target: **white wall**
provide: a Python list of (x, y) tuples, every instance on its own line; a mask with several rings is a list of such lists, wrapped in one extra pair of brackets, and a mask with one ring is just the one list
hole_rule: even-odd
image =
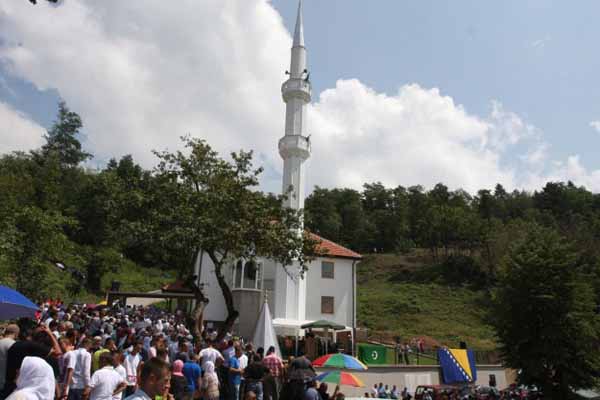
[[(197, 269), (196, 273), (199, 277), (200, 284), (204, 284), (204, 290), (205, 296), (210, 300), (204, 312), (204, 319), (207, 321), (224, 321), (226, 317), (226, 305), (220, 288), (217, 281), (213, 262), (207, 254), (201, 252), (199, 256), (198, 262), (200, 270)], [(228, 274), (230, 268), (225, 268), (225, 273)]]
[[(352, 260), (337, 258), (324, 258), (318, 257), (310, 263), (306, 277), (306, 320), (315, 320), (324, 319), (336, 322), (351, 327), (353, 324), (352, 314), (353, 310), (353, 289)], [(330, 296), (334, 297), (334, 314), (321, 314), (321, 296)], [(334, 279), (321, 278), (321, 261), (328, 261), (334, 263)]]
[[(265, 279), (271, 279), (275, 286), (275, 298), (270, 298), (269, 302), (273, 309), (274, 318), (281, 318), (307, 320), (327, 319), (351, 327), (353, 323), (353, 285), (352, 266), (353, 260), (337, 258), (318, 258), (311, 262), (300, 288), (306, 286), (306, 296), (299, 295), (297, 286), (285, 272), (283, 268), (270, 260), (262, 260)], [(226, 316), (226, 309), (224, 300), (214, 272), (214, 265), (208, 256), (204, 253), (199, 275), (200, 283), (204, 284), (205, 295), (210, 299), (205, 311), (205, 321), (223, 321)], [(321, 296), (334, 296), (334, 314), (321, 314)], [(334, 263), (334, 279), (321, 278), (321, 261), (329, 261)], [(225, 267), (223, 271), (229, 282), (231, 273), (229, 267)], [(298, 300), (302, 301), (303, 308), (298, 306)]]
[[(347, 397), (360, 397), (374, 385), (381, 382), (390, 386), (395, 385), (401, 390), (406, 386), (412, 394), (419, 384), (440, 384), (440, 369), (436, 366), (400, 366), (396, 367), (372, 366), (366, 371), (352, 371), (365, 384), (365, 388), (357, 388), (346, 386), (342, 386), (341, 390)], [(477, 366), (477, 373), (478, 377), (476, 384), (486, 386), (487, 387), (490, 373), (495, 375), (498, 389), (501, 390), (509, 386), (513, 381), (504, 368), (500, 366)], [(317, 368), (317, 373), (321, 373), (330, 369)], [(331, 393), (336, 385), (329, 384), (329, 392)]]

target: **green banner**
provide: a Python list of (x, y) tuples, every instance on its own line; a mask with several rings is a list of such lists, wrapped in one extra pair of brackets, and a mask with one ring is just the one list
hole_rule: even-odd
[(364, 363), (368, 365), (379, 365), (386, 364), (386, 347), (378, 345), (366, 344), (358, 344), (358, 358)]

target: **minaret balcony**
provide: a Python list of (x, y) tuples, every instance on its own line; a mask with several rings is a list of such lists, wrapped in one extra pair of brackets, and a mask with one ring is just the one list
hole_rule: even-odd
[(299, 98), (303, 99), (306, 103), (310, 102), (311, 98), (311, 86), (310, 82), (304, 79), (298, 78), (291, 78), (283, 83), (281, 89), (283, 98), (286, 103), (293, 98)]
[(279, 144), (279, 152), (282, 158), (295, 157), (299, 157), (305, 160), (309, 158), (311, 149), (310, 140), (309, 138), (301, 135), (286, 135), (280, 139)]

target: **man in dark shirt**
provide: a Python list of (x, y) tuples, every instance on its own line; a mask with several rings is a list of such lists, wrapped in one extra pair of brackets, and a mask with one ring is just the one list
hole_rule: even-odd
[(327, 391), (328, 390), (328, 386), (327, 383), (323, 382), (321, 382), (319, 387), (318, 390), (321, 400), (330, 400), (330, 397)]
[(245, 369), (244, 374), (246, 384), (245, 387), (245, 393), (250, 392), (254, 392), (257, 400), (263, 400), (263, 385), (262, 380), (264, 376), (270, 372), (268, 368), (261, 362), (261, 357), (255, 354)]

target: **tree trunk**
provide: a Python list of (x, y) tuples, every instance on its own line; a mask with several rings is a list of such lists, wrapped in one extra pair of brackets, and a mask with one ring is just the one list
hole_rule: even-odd
[(191, 289), (195, 295), (196, 301), (196, 305), (192, 313), (193, 325), (192, 323), (193, 334), (197, 339), (201, 338), (206, 339), (206, 337), (203, 322), (203, 313), (205, 308), (209, 301), (204, 295), (202, 290), (195, 282), (195, 276), (191, 275), (185, 282), (185, 286)]
[(219, 260), (212, 252), (207, 252), (214, 264), (216, 277), (224, 298), (228, 314), (223, 327), (218, 333), (217, 337), (217, 341), (220, 341), (226, 334), (226, 333), (231, 331), (234, 323), (239, 316), (239, 312), (235, 308), (233, 300), (233, 296), (230, 288), (228, 285), (222, 272), (222, 268), (225, 257), (223, 257)]

